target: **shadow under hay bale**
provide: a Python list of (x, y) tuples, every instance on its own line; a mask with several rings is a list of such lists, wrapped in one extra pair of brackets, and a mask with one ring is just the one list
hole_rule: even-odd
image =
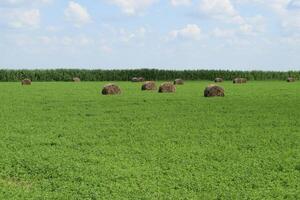
[(291, 77), (290, 76), (287, 80), (287, 82), (295, 82), (296, 81), (295, 78)]
[(215, 81), (216, 83), (225, 81), (222, 79), (224, 78), (216, 78)]
[(247, 83), (247, 79), (245, 78), (235, 78), (233, 81), (234, 84), (238, 84)]
[(21, 84), (24, 85), (31, 85), (32, 83), (33, 82), (29, 79), (25, 79), (21, 81)]
[(204, 97), (223, 97), (225, 96), (224, 89), (222, 87), (215, 85), (209, 85), (209, 86), (205, 88), (204, 93)]
[(159, 93), (174, 93), (176, 90), (176, 86), (170, 82), (166, 82), (166, 83), (161, 84), (159, 88)]
[(113, 84), (108, 84), (104, 86), (102, 90), (102, 94), (105, 95), (116, 95), (121, 94), (121, 90), (117, 85)]
[(183, 85), (184, 83), (185, 82), (181, 79), (175, 79), (174, 84), (175, 85)]
[(76, 77), (74, 77), (73, 80), (73, 82), (80, 82), (82, 80), (80, 78)]
[(156, 85), (154, 81), (148, 81), (143, 84), (141, 89), (144, 91), (147, 90), (156, 90), (157, 89)]

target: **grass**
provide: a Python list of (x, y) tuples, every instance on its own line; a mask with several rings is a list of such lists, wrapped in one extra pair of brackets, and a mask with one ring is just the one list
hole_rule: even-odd
[(105, 82), (59, 83), (35, 83), (31, 86), (22, 86), (18, 83), (0, 83), (0, 137), (0, 199), (218, 199), (300, 199), (300, 83), (289, 83), (277, 81), (259, 82), (252, 82), (242, 85), (235, 85), (230, 82), (219, 84), (225, 87), (226, 98), (203, 98), (203, 88), (211, 82), (189, 82), (182, 86), (178, 86), (176, 94), (160, 94), (156, 92), (140, 92), (140, 83), (118, 82), (124, 92), (119, 96), (102, 96), (99, 91)]

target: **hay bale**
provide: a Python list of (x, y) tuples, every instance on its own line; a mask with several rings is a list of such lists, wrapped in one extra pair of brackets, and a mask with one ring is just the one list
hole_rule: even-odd
[(148, 81), (143, 84), (141, 89), (144, 90), (156, 90), (157, 89), (156, 85), (154, 81)]
[(32, 81), (29, 79), (25, 79), (21, 81), (21, 84), (24, 85), (31, 85)]
[(130, 80), (133, 82), (144, 82), (145, 79), (142, 77), (134, 77)]
[(73, 80), (73, 82), (80, 82), (81, 81), (80, 78), (76, 77), (74, 77)]
[(216, 78), (215, 81), (216, 83), (225, 81), (222, 79), (224, 78)]
[(144, 82), (146, 80), (142, 77), (138, 77), (138, 82)]
[(204, 96), (207, 97), (223, 97), (225, 96), (224, 89), (222, 87), (215, 85), (209, 85), (209, 86), (205, 88), (204, 92)]
[(133, 82), (138, 82), (138, 78), (136, 77), (134, 77), (130, 80)]
[(173, 93), (177, 90), (176, 89), (175, 85), (170, 82), (166, 82), (166, 83), (161, 84), (159, 88), (159, 93)]
[(108, 84), (104, 86), (102, 90), (102, 94), (105, 95), (116, 95), (121, 94), (121, 90), (117, 85), (113, 84)]
[(185, 82), (181, 79), (175, 79), (174, 84), (175, 85), (183, 85), (184, 83)]
[(233, 81), (234, 84), (238, 84), (247, 83), (247, 79), (245, 78), (235, 78)]
[(296, 81), (295, 78), (291, 77), (290, 76), (287, 80), (287, 82), (295, 82)]

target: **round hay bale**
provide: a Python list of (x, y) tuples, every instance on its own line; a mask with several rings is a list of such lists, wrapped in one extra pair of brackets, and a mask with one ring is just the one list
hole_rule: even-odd
[(80, 82), (81, 81), (80, 78), (76, 77), (74, 77), (73, 80), (73, 82)]
[(175, 79), (174, 84), (175, 85), (183, 85), (184, 83), (185, 82), (181, 79)]
[(215, 81), (216, 83), (225, 81), (222, 79), (224, 78), (216, 78)]
[(156, 90), (157, 89), (156, 85), (154, 81), (148, 81), (143, 84), (141, 89), (144, 90)]
[(113, 84), (108, 84), (104, 86), (102, 90), (102, 94), (105, 95), (116, 95), (121, 94), (121, 90), (117, 85)]
[(247, 83), (247, 79), (243, 78), (235, 78), (233, 81), (234, 84), (238, 84)]
[(139, 81), (137, 77), (134, 77), (130, 80), (133, 82), (138, 82)]
[(130, 80), (133, 82), (144, 82), (145, 79), (142, 77), (134, 77)]
[(296, 81), (295, 78), (291, 77), (290, 76), (287, 80), (287, 82), (295, 82)]
[(166, 82), (166, 83), (161, 84), (159, 88), (159, 93), (174, 93), (176, 90), (176, 86), (170, 82)]
[(209, 86), (205, 88), (204, 93), (204, 97), (223, 97), (225, 96), (224, 89), (222, 87), (215, 85), (209, 85)]
[(21, 84), (24, 85), (31, 85), (32, 81), (29, 79), (25, 79), (21, 81)]
[(138, 82), (144, 82), (146, 80), (142, 77), (138, 77)]

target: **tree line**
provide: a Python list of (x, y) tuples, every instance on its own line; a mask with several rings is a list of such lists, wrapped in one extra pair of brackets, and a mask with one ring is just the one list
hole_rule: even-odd
[(102, 70), (98, 69), (96, 70), (74, 69), (62, 69), (40, 70), (12, 70), (2, 69), (0, 72), (0, 81), (4, 82), (13, 81), (19, 81), (26, 78), (30, 79), (33, 81), (71, 81), (75, 77), (79, 77), (83, 81), (128, 81), (132, 79), (132, 77), (143, 77), (147, 80), (172, 80), (179, 78), (186, 80), (213, 80), (217, 77), (223, 78), (225, 80), (231, 80), (237, 77), (246, 78), (249, 80), (285, 80), (289, 77), (300, 78), (300, 71), (276, 72), (278, 71), (242, 71), (220, 70), (170, 70), (148, 69), (112, 70)]

